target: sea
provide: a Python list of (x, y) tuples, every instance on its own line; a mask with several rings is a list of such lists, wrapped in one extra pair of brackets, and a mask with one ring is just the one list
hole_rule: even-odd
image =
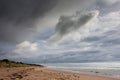
[(85, 74), (96, 75), (101, 76), (105, 76), (117, 78), (120, 78), (120, 62), (88, 62), (90, 63), (86, 62), (88, 63), (40, 63), (40, 64), (50, 67), (52, 69), (60, 71), (72, 72)]

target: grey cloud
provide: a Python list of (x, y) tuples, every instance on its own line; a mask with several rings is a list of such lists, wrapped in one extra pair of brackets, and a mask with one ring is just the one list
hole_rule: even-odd
[(90, 51), (84, 52), (76, 51), (70, 52), (72, 51), (69, 52), (61, 53), (61, 55), (51, 55), (53, 54), (49, 55), (44, 55), (45, 58), (43, 59), (42, 55), (40, 61), (43, 62), (49, 62), (47, 63), (52, 62), (54, 63), (55, 62), (90, 62), (94, 61), (92, 62), (97, 61), (105, 61), (104, 57), (105, 59), (105, 56), (102, 56), (105, 54), (98, 54), (101, 52), (97, 51)]
[(100, 15), (102, 16), (107, 14), (113, 11), (118, 11), (120, 6), (120, 1), (118, 0), (96, 0), (96, 3), (93, 5), (92, 6), (93, 9), (96, 9), (100, 11)]
[(107, 36), (90, 36), (92, 37), (88, 37), (86, 38), (81, 40), (81, 41), (90, 42), (98, 41), (106, 37)]
[(0, 50), (0, 54), (3, 58), (4, 55), (6, 55), (4, 51)]
[(59, 39), (63, 39), (61, 38), (68, 34), (75, 31), (79, 30), (79, 28), (83, 26), (87, 23), (93, 18), (99, 14), (99, 12), (97, 11), (89, 11), (91, 12), (87, 12), (83, 14), (82, 14), (79, 13), (79, 16), (77, 12), (75, 16), (74, 15), (72, 16), (61, 16), (57, 25), (56, 24), (55, 34), (56, 35), (54, 35), (50, 38), (50, 42), (55, 42), (61, 40)]
[[(92, 61), (102, 61), (110, 60), (108, 61), (120, 60), (119, 50), (120, 38), (118, 37), (120, 33), (117, 32), (119, 32), (119, 28), (116, 29), (118, 30), (113, 32), (113, 29), (109, 28), (112, 30), (109, 32), (105, 32), (107, 33), (99, 34), (97, 30), (93, 33), (96, 36), (90, 35), (78, 42), (66, 41), (66, 44), (64, 43), (56, 47), (48, 45), (46, 40), (47, 40), (49, 36), (54, 35), (49, 39), (53, 42), (58, 41), (68, 34), (77, 30), (91, 20), (94, 16), (87, 15), (92, 12), (83, 14), (82, 17), (78, 12), (74, 15), (70, 16), (61, 16), (55, 30), (55, 34), (53, 34), (53, 29), (54, 27), (47, 30), (43, 33), (38, 35), (36, 39), (34, 36), (35, 40), (34, 40), (39, 46), (41, 50), (43, 47), (43, 51), (37, 53), (35, 53), (39, 55), (36, 57), (34, 56), (30, 58), (23, 58), (30, 54), (28, 54), (24, 53), (19, 55), (15, 53), (9, 53), (14, 49), (12, 49), (16, 44), (11, 45), (7, 43), (8, 42), (20, 42), (24, 40), (27, 40), (32, 36), (36, 34), (36, 29), (38, 29), (34, 25), (38, 18), (41, 18), (48, 13), (48, 15), (50, 10), (53, 10), (52, 14), (50, 13), (55, 20), (57, 21), (56, 15), (59, 17), (61, 15), (71, 14), (77, 10), (79, 8), (80, 12), (88, 10), (90, 11), (93, 10), (99, 10), (101, 15), (105, 16), (104, 13), (106, 14), (115, 11), (119, 10), (119, 3), (115, 3), (110, 5), (107, 5), (101, 2), (101, 0), (96, 0), (97, 2), (90, 7), (86, 7), (89, 8), (90, 9), (84, 9), (86, 8), (81, 5), (83, 3), (80, 1), (86, 1), (90, 2), (93, 0), (0, 0), (0, 44), (1, 42), (0, 46), (0, 59), (5, 58), (7, 58), (26, 61), (30, 62), (30, 63), (34, 61), (37, 62), (65, 62), (77, 62)], [(46, 16), (45, 16), (47, 19), (52, 21), (52, 20), (48, 18), (52, 16)], [(100, 32), (102, 32), (104, 26), (100, 26), (101, 30)], [(115, 22), (107, 23), (112, 25), (107, 27), (109, 27), (113, 25), (111, 24)], [(42, 24), (46, 24), (47, 20), (42, 23)], [(103, 19), (101, 24), (105, 24)], [(114, 36), (110, 37), (108, 37), (112, 35)], [(58, 3), (57, 5), (57, 1), (59, 1)], [(5, 44), (5, 43), (2, 42), (6, 42), (6, 45)], [(80, 10), (83, 9), (85, 10)], [(98, 26), (100, 25), (95, 25)], [(39, 42), (36, 41), (38, 40)]]
[(34, 25), (37, 20), (38, 19), (42, 17), (49, 11), (57, 4), (57, 0), (0, 0), (0, 41), (11, 42), (19, 42), (30, 38), (30, 36), (32, 36), (36, 33), (36, 29), (38, 29), (34, 26), (36, 25)]
[[(97, 4), (92, 4), (99, 6), (99, 7), (102, 11), (102, 8), (105, 10), (107, 10), (104, 8), (105, 7), (107, 7), (99, 0), (11, 0), (0, 0), (0, 41), (7, 41), (18, 42), (29, 39), (32, 36), (36, 34), (36, 29), (37, 29), (34, 24), (39, 17), (43, 17), (47, 12), (54, 8), (57, 8), (53, 10), (54, 15), (55, 14), (58, 14), (62, 12), (69, 13), (69, 11), (70, 9), (72, 13), (73, 12), (78, 9), (81, 10), (81, 8), (85, 9), (86, 8), (84, 3), (90, 3), (91, 1), (91, 4), (95, 2), (93, 1), (97, 1)], [(69, 19), (69, 20), (71, 23), (67, 25), (76, 25), (74, 26), (78, 25), (74, 23), (74, 21)], [(68, 31), (72, 29), (70, 27), (70, 29)], [(108, 2), (110, 1), (108, 0), (107, 0)], [(102, 6), (104, 5), (104, 6), (103, 8)], [(95, 6), (93, 7), (97, 8)], [(61, 23), (63, 24), (64, 23), (60, 22)], [(115, 5), (118, 3), (114, 4)], [(65, 17), (67, 20), (66, 16)], [(63, 34), (65, 33), (64, 31)], [(55, 6), (56, 5), (58, 6)]]
[(0, 47), (0, 59), (4, 59), (10, 57), (8, 56), (12, 56), (11, 55), (8, 50), (6, 50)]

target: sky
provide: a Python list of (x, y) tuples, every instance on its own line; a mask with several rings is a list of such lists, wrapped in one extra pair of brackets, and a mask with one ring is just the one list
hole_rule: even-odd
[(120, 0), (11, 0), (0, 0), (0, 59), (3, 59), (8, 58), (6, 59), (21, 61), (30, 63), (51, 62), (86, 62), (107, 61), (120, 61), (120, 36), (119, 38), (120, 32)]

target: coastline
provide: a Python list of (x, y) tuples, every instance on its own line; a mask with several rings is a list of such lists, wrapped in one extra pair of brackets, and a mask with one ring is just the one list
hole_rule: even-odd
[(96, 77), (96, 75), (99, 76), (103, 76), (107, 77), (116, 78), (120, 79), (120, 67), (118, 66), (120, 66), (119, 62), (89, 62), (91, 63), (87, 62), (89, 63), (50, 63), (44, 64), (42, 65), (48, 66), (48, 67), (58, 71), (73, 72), (83, 74), (95, 75)]
[[(94, 76), (105, 77), (111, 78), (120, 79), (120, 74), (119, 76), (115, 75), (112, 75), (112, 74), (108, 72), (104, 73), (101, 72), (105, 70), (102, 70), (98, 69), (100, 70), (96, 69), (90, 69), (86, 70), (87, 69), (82, 70), (84, 69), (80, 70), (79, 68), (79, 71), (76, 71), (68, 69), (55, 68), (54, 66), (54, 68), (52, 67), (49, 68), (56, 71), (67, 72), (77, 73), (81, 74)], [(105, 74), (108, 73), (110, 74)]]
[(0, 68), (0, 80), (120, 80), (120, 79), (108, 77), (106, 76), (100, 76), (96, 75), (84, 74), (72, 72), (61, 71), (59, 70), (60, 71), (53, 69), (52, 69), (48, 67), (21, 67), (19, 68)]

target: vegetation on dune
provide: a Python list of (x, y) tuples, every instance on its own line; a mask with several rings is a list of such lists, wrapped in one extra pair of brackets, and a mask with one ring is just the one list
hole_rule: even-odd
[(11, 61), (7, 59), (2, 59), (4, 60), (0, 60), (0, 67), (26, 67), (35, 66), (44, 67), (42, 65), (32, 64), (28, 64), (20, 62)]

